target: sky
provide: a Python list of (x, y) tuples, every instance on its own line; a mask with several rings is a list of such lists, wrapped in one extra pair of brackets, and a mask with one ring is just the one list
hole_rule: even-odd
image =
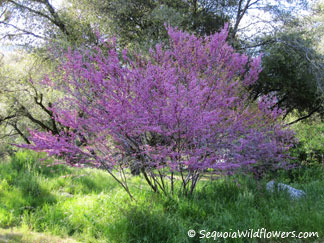
[[(270, 24), (265, 24), (265, 22), (271, 20), (271, 15), (268, 13), (260, 10), (252, 9), (252, 8), (248, 10), (248, 14), (244, 16), (242, 20), (240, 25), (240, 29), (244, 29), (244, 33), (248, 33), (248, 36), (252, 36), (267, 31), (268, 28), (269, 32), (273, 27), (273, 22)], [(268, 1), (272, 4), (284, 4), (284, 6), (288, 8), (295, 5), (294, 1), (292, 1), (291, 5), (289, 5), (283, 1), (275, 0), (270, 0)], [(301, 17), (307, 15), (308, 13), (307, 11), (298, 9), (300, 10), (299, 11), (295, 13), (298, 17)], [(259, 20), (263, 20), (259, 23), (253, 24), (247, 31), (244, 27), (256, 22), (261, 21)], [(310, 4), (314, 1), (312, 0), (308, 0), (308, 3)]]
[(55, 8), (59, 8), (61, 5), (62, 7), (62, 5), (64, 1), (65, 0), (52, 0), (50, 1)]
[[(4, 45), (3, 43), (0, 43), (0, 59), (3, 53), (5, 55), (12, 53), (11, 52), (17, 49), (17, 47), (8, 45)], [(59, 8), (63, 5), (64, 1), (65, 0), (49, 0), (49, 1), (54, 7), (58, 9)], [(23, 27), (23, 25), (21, 22), (21, 27)], [(19, 24), (18, 25), (19, 27)]]

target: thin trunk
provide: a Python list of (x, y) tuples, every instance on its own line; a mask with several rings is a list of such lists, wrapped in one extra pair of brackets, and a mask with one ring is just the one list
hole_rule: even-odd
[(171, 172), (171, 193), (173, 196), (174, 190), (174, 172)]
[(141, 171), (144, 176), (145, 179), (154, 192), (158, 192), (157, 189), (152, 183), (148, 177), (147, 173), (145, 171), (143, 167), (141, 170)]

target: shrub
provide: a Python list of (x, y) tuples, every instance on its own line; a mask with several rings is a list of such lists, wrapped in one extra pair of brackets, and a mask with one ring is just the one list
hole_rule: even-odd
[[(124, 170), (129, 168), (142, 174), (153, 191), (173, 192), (176, 178), (181, 181), (180, 191), (186, 195), (192, 193), (203, 172), (208, 169), (233, 172), (240, 168), (247, 171), (254, 170), (258, 175), (262, 175), (262, 171), (281, 166), (287, 157), (286, 150), (290, 148), (293, 135), (291, 131), (283, 129), (279, 118), (281, 111), (276, 109), (271, 110), (274, 98), (264, 97), (254, 104), (249, 104), (246, 88), (257, 80), (260, 69), (260, 57), (253, 59), (237, 53), (226, 42), (228, 31), (226, 26), (221, 32), (202, 38), (169, 27), (170, 47), (157, 45), (148, 58), (135, 53), (130, 56), (125, 49), (120, 56), (114, 41), (106, 42), (83, 53), (76, 51), (69, 51), (61, 66), (53, 77), (48, 77), (42, 82), (64, 92), (66, 97), (58, 101), (51, 109), (56, 119), (65, 129), (58, 135), (54, 135), (49, 132), (32, 131), (30, 139), (34, 144), (24, 146), (39, 151), (45, 151), (50, 155), (63, 156), (70, 165), (81, 166), (88, 164), (106, 169), (125, 189), (130, 195)], [(166, 179), (170, 179), (170, 183), (166, 183)]]
[(299, 143), (291, 149), (292, 155), (295, 157), (303, 164), (311, 165), (316, 164), (322, 164), (324, 157), (324, 123), (319, 122), (300, 123), (295, 126), (296, 136), (298, 137)]

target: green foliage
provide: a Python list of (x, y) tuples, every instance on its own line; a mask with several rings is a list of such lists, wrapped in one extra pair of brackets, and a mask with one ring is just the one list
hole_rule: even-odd
[(256, 84), (252, 86), (252, 93), (255, 99), (261, 95), (276, 95), (277, 99), (277, 106), (282, 109), (286, 109), (286, 115), (296, 110), (299, 117), (317, 112), (318, 114), (323, 112), (324, 107), (323, 106), (322, 94), (318, 91), (317, 78), (313, 70), (313, 64), (306, 58), (311, 54), (307, 52), (314, 51), (311, 46), (315, 45), (309, 40), (305, 40), (302, 33), (291, 33), (288, 31), (283, 33), (277, 37), (277, 41), (265, 45), (261, 48), (261, 52), (263, 53), (262, 64), (263, 69)]
[(40, 167), (38, 159), (40, 158), (40, 155), (36, 153), (31, 151), (26, 150), (24, 151), (20, 151), (14, 154), (11, 158), (10, 162), (11, 168), (12, 168), (18, 172), (22, 171), (26, 171), (30, 173), (39, 173), (39, 169)]
[(98, 28), (105, 34), (116, 36), (122, 46), (127, 46), (130, 48), (137, 48), (146, 50), (158, 43), (166, 41), (167, 37), (167, 33), (164, 24), (175, 26), (188, 31), (194, 32), (201, 35), (214, 33), (222, 28), (225, 22), (230, 21), (230, 16), (225, 10), (226, 7), (232, 7), (237, 5), (237, 1), (223, 1), (222, 4), (214, 3), (208, 3), (204, 1), (161, 0), (157, 1), (149, 0), (130, 1), (126, 0), (119, 0), (105, 1), (101, 0), (89, 1), (85, 0), (79, 1), (72, 1), (73, 8), (80, 9), (80, 12), (84, 13), (83, 17), (87, 19), (91, 23), (97, 23)]
[[(323, 240), (324, 210), (323, 206), (324, 180), (322, 170), (305, 170), (304, 176), (292, 184), (295, 188), (305, 190), (307, 197), (297, 201), (293, 201), (283, 192), (269, 193), (265, 188), (265, 181), (257, 182), (251, 178), (239, 176), (220, 179), (211, 183), (203, 180), (198, 186), (198, 192), (191, 197), (157, 195), (149, 191), (149, 188), (141, 186), (143, 178), (137, 177), (131, 179), (130, 184), (137, 200), (133, 202), (129, 200), (128, 196), (105, 172), (94, 169), (83, 169), (69, 168), (59, 165), (47, 167), (45, 162), (39, 162), (39, 154), (22, 151), (15, 155), (10, 162), (0, 164), (0, 227), (15, 226), (62, 236), (71, 236), (75, 239), (82, 242), (200, 242), (197, 236), (190, 240), (187, 234), (188, 229), (214, 231), (229, 231), (264, 228), (268, 230), (294, 231), (318, 231)], [(284, 182), (289, 181), (289, 172), (283, 172), (280, 176), (280, 180)], [(315, 238), (308, 238), (305, 242), (314, 242)], [(249, 242), (246, 238), (234, 242)], [(315, 172), (319, 175), (314, 176)]]
[(300, 163), (310, 165), (317, 164), (321, 165), (324, 161), (324, 123), (320, 122), (312, 122), (310, 123), (301, 123), (294, 125), (294, 129), (299, 142), (292, 150), (292, 155), (296, 157)]
[(323, 36), (324, 30), (324, 4), (323, 0), (314, 0), (316, 1), (312, 1), (311, 12), (310, 16), (309, 17), (305, 22), (308, 28), (312, 31), (311, 34), (314, 39), (317, 39), (317, 43), (316, 47), (321, 54), (324, 54), (324, 40)]
[[(35, 54), (30, 54), (22, 50), (17, 50), (4, 58), (4, 64), (0, 68), (0, 86), (2, 91), (0, 99), (0, 131), (1, 141), (3, 144), (10, 143), (16, 143), (27, 142), (28, 133), (26, 129), (40, 128), (46, 130), (54, 128), (53, 120), (49, 114), (48, 106), (63, 94), (55, 92), (49, 88), (45, 88), (33, 80), (42, 80), (43, 76), (43, 72), (51, 73), (52, 69), (55, 65), (55, 62), (45, 61)], [(59, 124), (55, 124), (59, 129)], [(5, 144), (2, 148), (6, 147)]]
[(324, 171), (322, 165), (311, 165), (313, 166), (306, 165), (302, 165), (294, 168), (290, 170), (283, 170), (278, 172), (276, 176), (276, 180), (289, 184), (294, 183), (311, 183), (315, 181), (319, 181), (323, 180)]

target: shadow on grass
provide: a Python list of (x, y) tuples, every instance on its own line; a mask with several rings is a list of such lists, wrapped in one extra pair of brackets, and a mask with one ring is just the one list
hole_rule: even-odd
[(18, 154), (18, 156), (13, 157), (10, 162), (0, 163), (0, 227), (6, 227), (19, 226), (22, 222), (22, 218), (27, 215), (31, 216), (41, 210), (45, 207), (51, 205), (56, 208), (55, 204), (59, 203), (67, 197), (74, 197), (75, 194), (80, 195), (85, 195), (99, 193), (103, 191), (107, 192), (114, 189), (117, 185), (104, 172), (95, 170), (91, 171), (87, 170), (79, 170), (62, 165), (47, 167), (41, 164), (34, 158), (28, 158), (25, 153), (24, 156)]
[(7, 233), (5, 234), (0, 234), (0, 243), (4, 243), (19, 242), (23, 242), (22, 239), (23, 235), (19, 233)]
[(62, 238), (61, 238), (54, 236), (39, 233), (31, 232), (27, 232), (19, 230), (12, 229), (4, 230), (0, 229), (0, 243), (74, 243), (78, 242), (72, 239)]
[[(322, 207), (323, 199), (319, 196), (315, 201), (310, 198), (304, 198), (300, 200), (292, 200), (287, 193), (282, 192), (272, 193), (266, 191), (263, 184), (258, 182), (246, 181), (237, 182), (232, 180), (216, 182), (200, 190), (191, 198), (180, 197), (160, 198), (146, 198), (153, 205), (160, 205), (160, 210), (156, 206), (152, 206), (129, 208), (124, 214), (123, 218), (113, 226), (120, 232), (125, 232), (123, 236), (123, 242), (216, 242), (211, 239), (199, 239), (199, 230), (223, 232), (233, 232), (238, 230), (242, 231), (252, 229), (256, 230), (264, 228), (268, 231), (294, 232), (317, 232), (321, 238), (323, 234), (324, 216), (323, 211), (319, 211)], [(287, 242), (288, 239), (292, 242), (322, 242), (315, 237), (294, 241), (294, 238), (287, 239), (273, 238), (271, 242)], [(251, 238), (231, 239), (232, 238), (223, 239), (219, 238), (217, 242), (251, 242)], [(186, 235), (189, 229), (193, 229), (197, 234), (194, 238), (190, 238)], [(255, 242), (269, 242), (269, 239), (255, 239)]]
[(174, 218), (162, 213), (152, 211), (147, 208), (143, 208), (133, 207), (124, 212), (123, 217), (119, 221), (115, 222), (114, 226), (110, 228), (108, 234), (111, 238), (116, 239), (120, 239), (120, 242), (184, 242), (182, 236), (179, 240), (179, 232), (182, 231), (181, 226)]

